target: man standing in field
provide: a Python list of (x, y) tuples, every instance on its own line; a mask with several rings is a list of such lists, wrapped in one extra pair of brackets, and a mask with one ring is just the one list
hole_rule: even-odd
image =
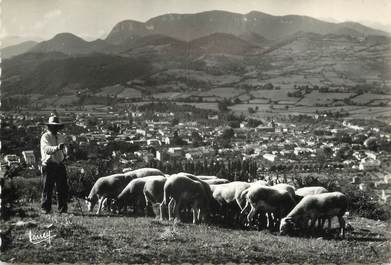
[(60, 213), (67, 213), (68, 188), (66, 170), (66, 169), (63, 163), (64, 158), (65, 144), (64, 146), (65, 139), (64, 135), (57, 133), (64, 127), (64, 123), (60, 123), (59, 118), (53, 114), (52, 114), (47, 123), (44, 124), (47, 126), (47, 131), (42, 135), (40, 143), (42, 167), (43, 188), (42, 197), (42, 212), (47, 214), (51, 212), (52, 200), (52, 196), (54, 185), (55, 183), (56, 187), (58, 204), (58, 209)]

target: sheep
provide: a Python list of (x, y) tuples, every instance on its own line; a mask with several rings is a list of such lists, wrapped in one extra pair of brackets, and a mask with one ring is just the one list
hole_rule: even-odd
[(99, 206), (96, 214), (100, 214), (102, 207), (103, 203), (108, 199), (113, 199), (117, 197), (117, 196), (130, 181), (131, 179), (130, 177), (123, 174), (115, 174), (103, 177), (102, 177), (97, 180), (93, 186), (87, 198), (85, 198), (87, 206), (89, 211), (92, 212), (95, 205), (99, 200)]
[[(267, 227), (272, 230), (278, 223), (280, 219), (288, 213), (295, 206), (295, 202), (289, 192), (283, 189), (280, 189), (263, 185), (252, 185), (247, 191), (245, 195), (246, 201), (246, 205), (243, 209), (241, 213), (243, 214), (245, 210), (249, 207), (251, 208), (247, 216), (247, 220), (250, 224), (257, 212), (261, 210), (269, 214), (268, 222)], [(274, 214), (273, 215), (273, 219), (271, 218), (270, 213)]]
[[(288, 234), (292, 229), (295, 225), (300, 227), (306, 228), (309, 219), (311, 220), (311, 224), (310, 228), (313, 229), (316, 221), (319, 218), (331, 218), (337, 215), (338, 219), (340, 228), (339, 229), (339, 235), (343, 234), (342, 235), (343, 239), (345, 236), (345, 220), (342, 218), (347, 209), (347, 197), (343, 193), (339, 192), (328, 192), (330, 193), (325, 193), (309, 195), (305, 196), (289, 213), (286, 217), (281, 220), (280, 229), (280, 234)], [(331, 224), (329, 221), (329, 229), (331, 228)]]
[(235, 219), (240, 219), (240, 211), (244, 203), (243, 201), (243, 197), (241, 197), (242, 192), (252, 185), (247, 182), (235, 181), (229, 183), (214, 185), (210, 185), (212, 191), (212, 195), (216, 203), (211, 206), (216, 206), (217, 210), (216, 212), (221, 212), (224, 218), (228, 222), (229, 220), (225, 217), (231, 216)]
[(246, 201), (246, 197), (248, 192), (252, 190), (250, 188), (254, 189), (255, 188), (259, 186), (268, 186), (268, 184), (266, 181), (262, 180), (258, 180), (258, 181), (250, 183), (246, 182), (248, 185), (246, 189), (242, 190), (240, 194), (238, 196), (238, 201), (237, 199), (240, 209), (243, 211), (245, 207)]
[[(207, 217), (209, 210), (209, 205), (213, 199), (209, 184), (190, 174), (186, 175), (181, 173), (172, 175), (167, 179), (164, 185), (164, 191), (163, 200), (161, 204), (161, 213), (163, 212), (163, 207), (167, 206), (168, 202), (171, 202), (168, 206), (169, 214), (169, 220), (172, 220), (171, 204), (174, 203), (174, 214), (176, 219), (180, 222), (180, 210), (182, 205), (186, 203), (190, 203), (193, 211), (193, 224), (198, 223), (201, 219), (201, 214), (205, 218)], [(164, 217), (161, 214), (161, 219)], [(170, 201), (171, 197), (173, 199)]]
[(145, 198), (144, 195), (144, 188), (147, 181), (152, 180), (160, 180), (166, 176), (160, 175), (155, 175), (153, 176), (147, 176), (131, 180), (128, 184), (117, 197), (116, 200), (117, 203), (120, 207), (121, 208), (132, 202), (136, 208), (137, 200), (142, 200)]
[[(305, 187), (297, 189), (295, 192), (296, 201), (299, 202), (300, 202), (302, 198), (308, 195), (319, 194), (328, 192), (329, 191), (325, 188), (320, 186), (308, 186), (310, 187)], [(325, 221), (325, 219), (323, 218), (319, 218), (318, 221), (318, 228), (323, 228)], [(331, 221), (331, 220), (329, 217), (328, 220), (329, 224)]]
[[(164, 185), (166, 181), (168, 176), (163, 176), (159, 178), (152, 178), (145, 181), (145, 183), (143, 191), (145, 199), (146, 204), (146, 208), (147, 207), (154, 204), (159, 204), (163, 201)], [(163, 213), (159, 214), (163, 216)]]

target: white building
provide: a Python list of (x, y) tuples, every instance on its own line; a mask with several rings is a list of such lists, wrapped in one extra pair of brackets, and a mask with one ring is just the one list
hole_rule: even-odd
[(273, 154), (265, 154), (264, 153), (263, 158), (272, 162), (274, 162), (275, 161), (277, 156)]
[(13, 154), (9, 154), (4, 157), (4, 161), (9, 165), (7, 166), (10, 166), (14, 164), (18, 164), (20, 163), (20, 159), (19, 156)]
[(380, 167), (381, 162), (379, 160), (375, 160), (367, 157), (367, 158), (362, 159), (359, 165), (359, 170), (366, 171), (374, 170)]

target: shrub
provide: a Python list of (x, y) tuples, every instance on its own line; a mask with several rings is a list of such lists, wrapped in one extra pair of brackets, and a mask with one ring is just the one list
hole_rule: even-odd
[(15, 177), (10, 180), (11, 184), (15, 189), (15, 197), (16, 195), (19, 200), (31, 201), (35, 201), (40, 199), (40, 197), (42, 189), (42, 182), (40, 177), (33, 178)]
[(357, 189), (357, 187), (349, 183), (340, 190), (348, 197), (349, 201), (349, 211), (362, 217), (378, 220), (389, 220), (391, 216), (391, 205), (381, 204), (375, 198), (371, 197), (370, 193)]
[(378, 202), (376, 197), (372, 197), (370, 193), (358, 189), (356, 185), (350, 184), (346, 184), (342, 186), (338, 185), (334, 180), (329, 178), (319, 179), (315, 177), (311, 176), (306, 176), (304, 177), (295, 177), (294, 182), (297, 187), (314, 186), (321, 186), (325, 187), (328, 191), (339, 191), (343, 193), (347, 196), (348, 200), (348, 211), (358, 216), (372, 219), (385, 221), (391, 219), (391, 205), (382, 204)]

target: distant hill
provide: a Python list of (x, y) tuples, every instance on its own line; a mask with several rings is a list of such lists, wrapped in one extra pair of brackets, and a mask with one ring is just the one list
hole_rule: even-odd
[(369, 35), (389, 35), (388, 33), (378, 30), (369, 28), (358, 23), (347, 22), (341, 23), (331, 23), (305, 16), (292, 15), (282, 16), (273, 16), (265, 13), (254, 11), (245, 14), (241, 14), (223, 11), (209, 11), (195, 14), (166, 14), (152, 18), (144, 23), (130, 20), (120, 22), (115, 26), (106, 39), (109, 43), (118, 44), (129, 39), (147, 35), (158, 34), (166, 35), (178, 39), (188, 41), (209, 35), (217, 32), (231, 34), (238, 36), (251, 32), (258, 34), (270, 40), (275, 40), (284, 38), (299, 31), (310, 32), (321, 34), (336, 34), (349, 31), (362, 36)]
[(42, 53), (53, 52), (60, 52), (66, 54), (72, 55), (79, 54), (86, 54), (96, 52), (100, 53), (111, 52), (112, 48), (112, 45), (103, 40), (98, 39), (94, 41), (88, 42), (77, 36), (70, 33), (60, 33), (55, 36), (51, 39), (46, 41), (41, 42), (33, 47), (29, 52), (38, 52)]
[(73, 57), (58, 53), (27, 53), (3, 61), (2, 66), (3, 73), (2, 80), (2, 93), (19, 94), (37, 93), (51, 95), (66, 92), (67, 87), (76, 87), (82, 89), (88, 88), (92, 91), (105, 86), (121, 83), (126, 83), (127, 81), (147, 75), (152, 69), (148, 61), (103, 54), (91, 54), (87, 56)]
[(8, 36), (0, 38), (1, 44), (1, 49), (11, 46), (17, 45), (22, 43), (24, 42), (33, 41), (38, 42), (43, 41), (43, 39), (39, 37), (26, 37), (11, 35), (13, 36)]
[[(149, 33), (144, 23), (132, 20), (127, 20), (120, 22), (116, 25), (114, 27), (109, 34), (106, 39), (106, 41), (115, 45), (119, 45), (133, 40), (136, 38), (141, 37), (147, 35), (151, 35), (152, 33)], [(127, 33), (125, 34), (121, 34), (125, 32)]]
[(2, 49), (1, 50), (1, 58), (6, 59), (7, 59), (14, 56), (22, 54), (28, 51), (34, 47), (39, 42), (31, 41), (27, 41), (18, 44), (6, 47)]

